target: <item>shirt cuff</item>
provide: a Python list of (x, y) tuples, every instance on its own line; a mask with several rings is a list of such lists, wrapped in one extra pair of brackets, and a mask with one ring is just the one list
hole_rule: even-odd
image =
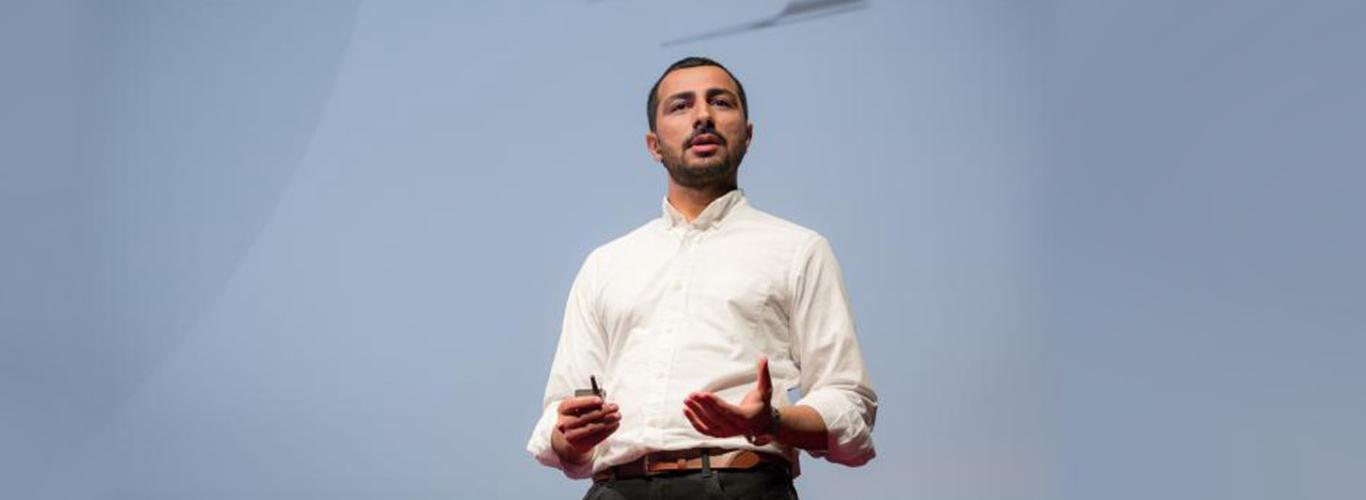
[(591, 477), (593, 473), (594, 460), (590, 459), (581, 464), (570, 464), (562, 462), (552, 445), (552, 436), (558, 417), (557, 412), (558, 402), (554, 402), (545, 408), (541, 417), (537, 424), (527, 445), (527, 449), (538, 462), (549, 467), (559, 469), (568, 477), (574, 479), (582, 479)]
[(843, 391), (831, 388), (823, 388), (812, 391), (795, 404), (811, 407), (823, 418), (828, 434), (827, 450), (806, 450), (814, 457), (849, 466), (862, 466), (877, 455), (871, 437), (873, 416), (876, 409), (876, 402), (866, 400), (860, 396), (847, 394)]

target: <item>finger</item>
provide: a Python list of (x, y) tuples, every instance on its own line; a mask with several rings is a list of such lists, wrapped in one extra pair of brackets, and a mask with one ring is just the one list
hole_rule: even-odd
[(732, 414), (740, 421), (744, 421), (743, 412), (740, 407), (725, 401), (711, 393), (706, 393), (699, 396), (699, 402), (705, 405), (713, 407), (724, 413)]
[(610, 411), (603, 409), (580, 418), (580, 420), (583, 424), (592, 423), (609, 423), (620, 420), (621, 416), (620, 412), (614, 410)]
[(575, 416), (577, 418), (593, 420), (591, 419), (601, 418), (601, 416), (619, 411), (619, 406), (613, 403), (609, 403), (600, 406), (596, 409), (591, 411), (581, 413)]
[(588, 437), (596, 444), (607, 438), (617, 430), (620, 428), (620, 422), (616, 421), (605, 425), (591, 433)]
[(710, 401), (711, 402), (722, 401), (719, 397), (712, 393), (703, 391), (704, 392), (696, 392), (689, 395), (688, 400), (696, 402), (700, 404), (705, 404)]
[(718, 418), (724, 419), (726, 427), (731, 430), (731, 434), (745, 434), (749, 433), (752, 427), (749, 420), (744, 413), (739, 410), (739, 408), (724, 401), (719, 398), (709, 398), (698, 401), (702, 408)]
[(596, 445), (616, 431), (620, 425), (619, 421), (606, 424), (596, 423), (575, 430), (565, 435), (566, 440), (570, 442), (573, 446), (581, 450), (585, 450), (591, 448)]
[(691, 409), (685, 405), (683, 409), (685, 416), (695, 429), (702, 434), (710, 436), (714, 435), (714, 431), (699, 417)]
[(594, 427), (585, 434), (584, 439), (592, 444), (596, 444), (615, 432), (620, 426), (620, 421), (615, 421), (610, 423), (598, 424), (594, 424)]
[(561, 425), (562, 433), (566, 430), (584, 426), (593, 423), (606, 423), (620, 419), (620, 414), (612, 404), (608, 406), (579, 416), (565, 417)]
[(578, 397), (573, 397), (562, 399), (558, 409), (560, 414), (567, 415), (575, 415), (590, 411), (595, 410), (603, 404), (602, 398), (596, 396), (582, 396)]
[(714, 421), (709, 417), (702, 414), (700, 408), (694, 401), (692, 404), (685, 404), (685, 410), (694, 422), (694, 427), (706, 435), (717, 437), (726, 437), (724, 429), (721, 428), (721, 422)]
[(757, 376), (757, 388), (766, 400), (770, 398), (772, 393), (772, 387), (771, 378), (768, 366), (768, 361), (766, 357), (761, 357), (758, 363)]
[(577, 416), (561, 416), (557, 424), (558, 430), (562, 433), (588, 425), (588, 424), (601, 422), (604, 423), (619, 420), (620, 416), (619, 412), (600, 409), (600, 410)]
[(703, 400), (689, 400), (689, 406), (693, 412), (699, 416), (707, 425), (711, 429), (717, 433), (721, 437), (731, 436), (739, 432), (741, 427), (737, 426), (734, 421), (724, 415), (724, 411), (714, 405), (708, 404)]
[(563, 432), (586, 425), (595, 421), (602, 416), (601, 409), (596, 411), (575, 415), (561, 415), (558, 420), (557, 424), (561, 431)]
[(577, 427), (568, 430), (564, 433), (565, 439), (575, 443), (582, 443), (586, 437), (590, 436), (608, 426), (617, 425), (617, 422), (597, 422), (587, 423)]

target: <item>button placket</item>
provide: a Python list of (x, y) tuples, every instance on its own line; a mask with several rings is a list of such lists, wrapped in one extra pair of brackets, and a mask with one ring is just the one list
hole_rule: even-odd
[(674, 355), (677, 347), (677, 337), (680, 324), (684, 320), (683, 307), (683, 293), (686, 287), (685, 271), (689, 266), (689, 231), (685, 228), (677, 234), (677, 244), (675, 256), (669, 274), (669, 279), (660, 309), (661, 336), (657, 337), (658, 344), (651, 358), (652, 379), (647, 381), (653, 387), (650, 405), (653, 410), (650, 417), (656, 429), (663, 429), (673, 408), (669, 399), (668, 388)]
[[(661, 350), (665, 355), (666, 362), (663, 376), (658, 382), (658, 393), (662, 399), (668, 393), (668, 389), (677, 361), (677, 353), (681, 335), (680, 330), (687, 324), (688, 294), (690, 279), (696, 264), (696, 246), (701, 232), (690, 228), (681, 236), (676, 270), (673, 275), (672, 292), (669, 302), (670, 313), (666, 330), (665, 340), (667, 347)], [(658, 425), (662, 428), (673, 414), (680, 410), (671, 407), (670, 404), (680, 405), (682, 401), (662, 401), (664, 413), (657, 415)]]

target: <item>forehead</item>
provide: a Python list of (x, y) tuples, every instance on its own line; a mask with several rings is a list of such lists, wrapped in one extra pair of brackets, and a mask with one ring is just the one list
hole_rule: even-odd
[(738, 87), (732, 78), (721, 68), (714, 66), (699, 66), (676, 70), (668, 74), (660, 83), (658, 94), (661, 99), (683, 92), (693, 92), (701, 94), (712, 88), (722, 88), (738, 95)]

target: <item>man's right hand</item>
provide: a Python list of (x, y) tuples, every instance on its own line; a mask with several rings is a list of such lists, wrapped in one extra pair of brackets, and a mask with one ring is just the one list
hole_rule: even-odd
[(553, 447), (562, 460), (571, 463), (582, 463), (588, 460), (594, 447), (616, 431), (620, 424), (619, 407), (613, 403), (605, 403), (599, 396), (583, 396), (562, 399), (558, 407), (557, 424), (552, 439)]

